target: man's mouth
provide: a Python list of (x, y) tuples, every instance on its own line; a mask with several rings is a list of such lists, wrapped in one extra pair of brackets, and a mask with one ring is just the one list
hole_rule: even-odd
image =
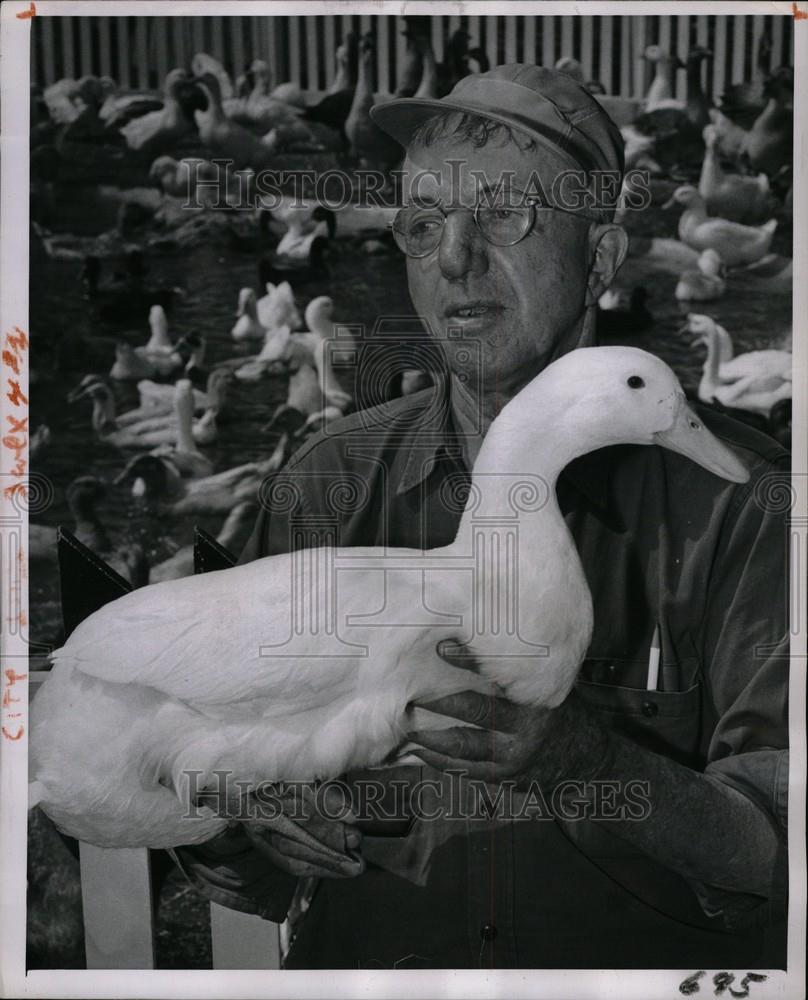
[(447, 307), (445, 311), (446, 318), (451, 319), (470, 319), (495, 315), (501, 311), (501, 306), (495, 300), (484, 300), (480, 299), (466, 302), (453, 304)]

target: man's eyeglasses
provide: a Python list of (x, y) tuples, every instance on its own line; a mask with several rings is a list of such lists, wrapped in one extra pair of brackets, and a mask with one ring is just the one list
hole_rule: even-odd
[[(408, 206), (401, 208), (390, 225), (396, 245), (409, 257), (418, 258), (427, 256), (438, 247), (449, 212), (437, 205), (428, 207)], [(495, 246), (511, 246), (519, 242), (527, 236), (534, 224), (538, 200), (526, 199), (523, 204), (516, 206), (503, 206), (478, 204), (473, 210), (473, 220), (484, 239)]]

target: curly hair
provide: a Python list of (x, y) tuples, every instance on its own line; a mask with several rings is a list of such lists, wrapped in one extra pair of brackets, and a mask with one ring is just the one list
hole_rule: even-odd
[(536, 141), (524, 131), (474, 113), (447, 110), (432, 117), (420, 125), (411, 138), (411, 145), (424, 148), (429, 146), (442, 139), (452, 138), (458, 141), (468, 141), (476, 148), (480, 148), (492, 142), (502, 146), (512, 142), (522, 151), (534, 151), (537, 147)]

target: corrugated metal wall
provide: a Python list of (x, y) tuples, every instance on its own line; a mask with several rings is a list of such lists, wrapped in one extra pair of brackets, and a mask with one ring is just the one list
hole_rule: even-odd
[[(221, 61), (235, 78), (256, 58), (266, 59), (273, 67), (276, 83), (292, 80), (311, 90), (325, 89), (335, 77), (334, 51), (346, 31), (374, 31), (377, 40), (376, 91), (394, 92), (405, 43), (400, 17), (367, 15), (326, 15), (290, 17), (37, 17), (33, 22), (32, 77), (44, 86), (64, 76), (111, 75), (124, 87), (157, 88), (170, 67), (187, 65), (194, 52), (206, 51)], [(586, 79), (600, 79), (608, 93), (640, 97), (648, 86), (651, 70), (640, 56), (648, 44), (657, 43), (684, 58), (692, 44), (707, 45), (714, 53), (709, 78), (703, 81), (707, 92), (719, 94), (726, 84), (751, 78), (757, 44), (769, 19), (772, 39), (771, 66), (793, 63), (792, 18), (788, 16), (659, 16), (525, 16), (452, 16), (432, 18), (432, 41), (439, 62), (451, 33), (461, 26), (471, 34), (471, 47), (482, 46), (492, 65), (519, 61), (550, 65), (563, 56), (573, 56), (581, 61)], [(677, 97), (685, 98), (685, 74), (680, 72), (676, 78)]]

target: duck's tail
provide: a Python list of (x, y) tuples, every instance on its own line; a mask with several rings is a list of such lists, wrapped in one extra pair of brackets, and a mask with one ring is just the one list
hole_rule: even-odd
[(777, 227), (778, 223), (777, 218), (772, 218), (762, 225), (760, 226), (760, 230), (765, 233), (773, 235)]
[(46, 789), (43, 783), (37, 780), (28, 783), (28, 808), (29, 810), (37, 806), (44, 800), (46, 793)]

